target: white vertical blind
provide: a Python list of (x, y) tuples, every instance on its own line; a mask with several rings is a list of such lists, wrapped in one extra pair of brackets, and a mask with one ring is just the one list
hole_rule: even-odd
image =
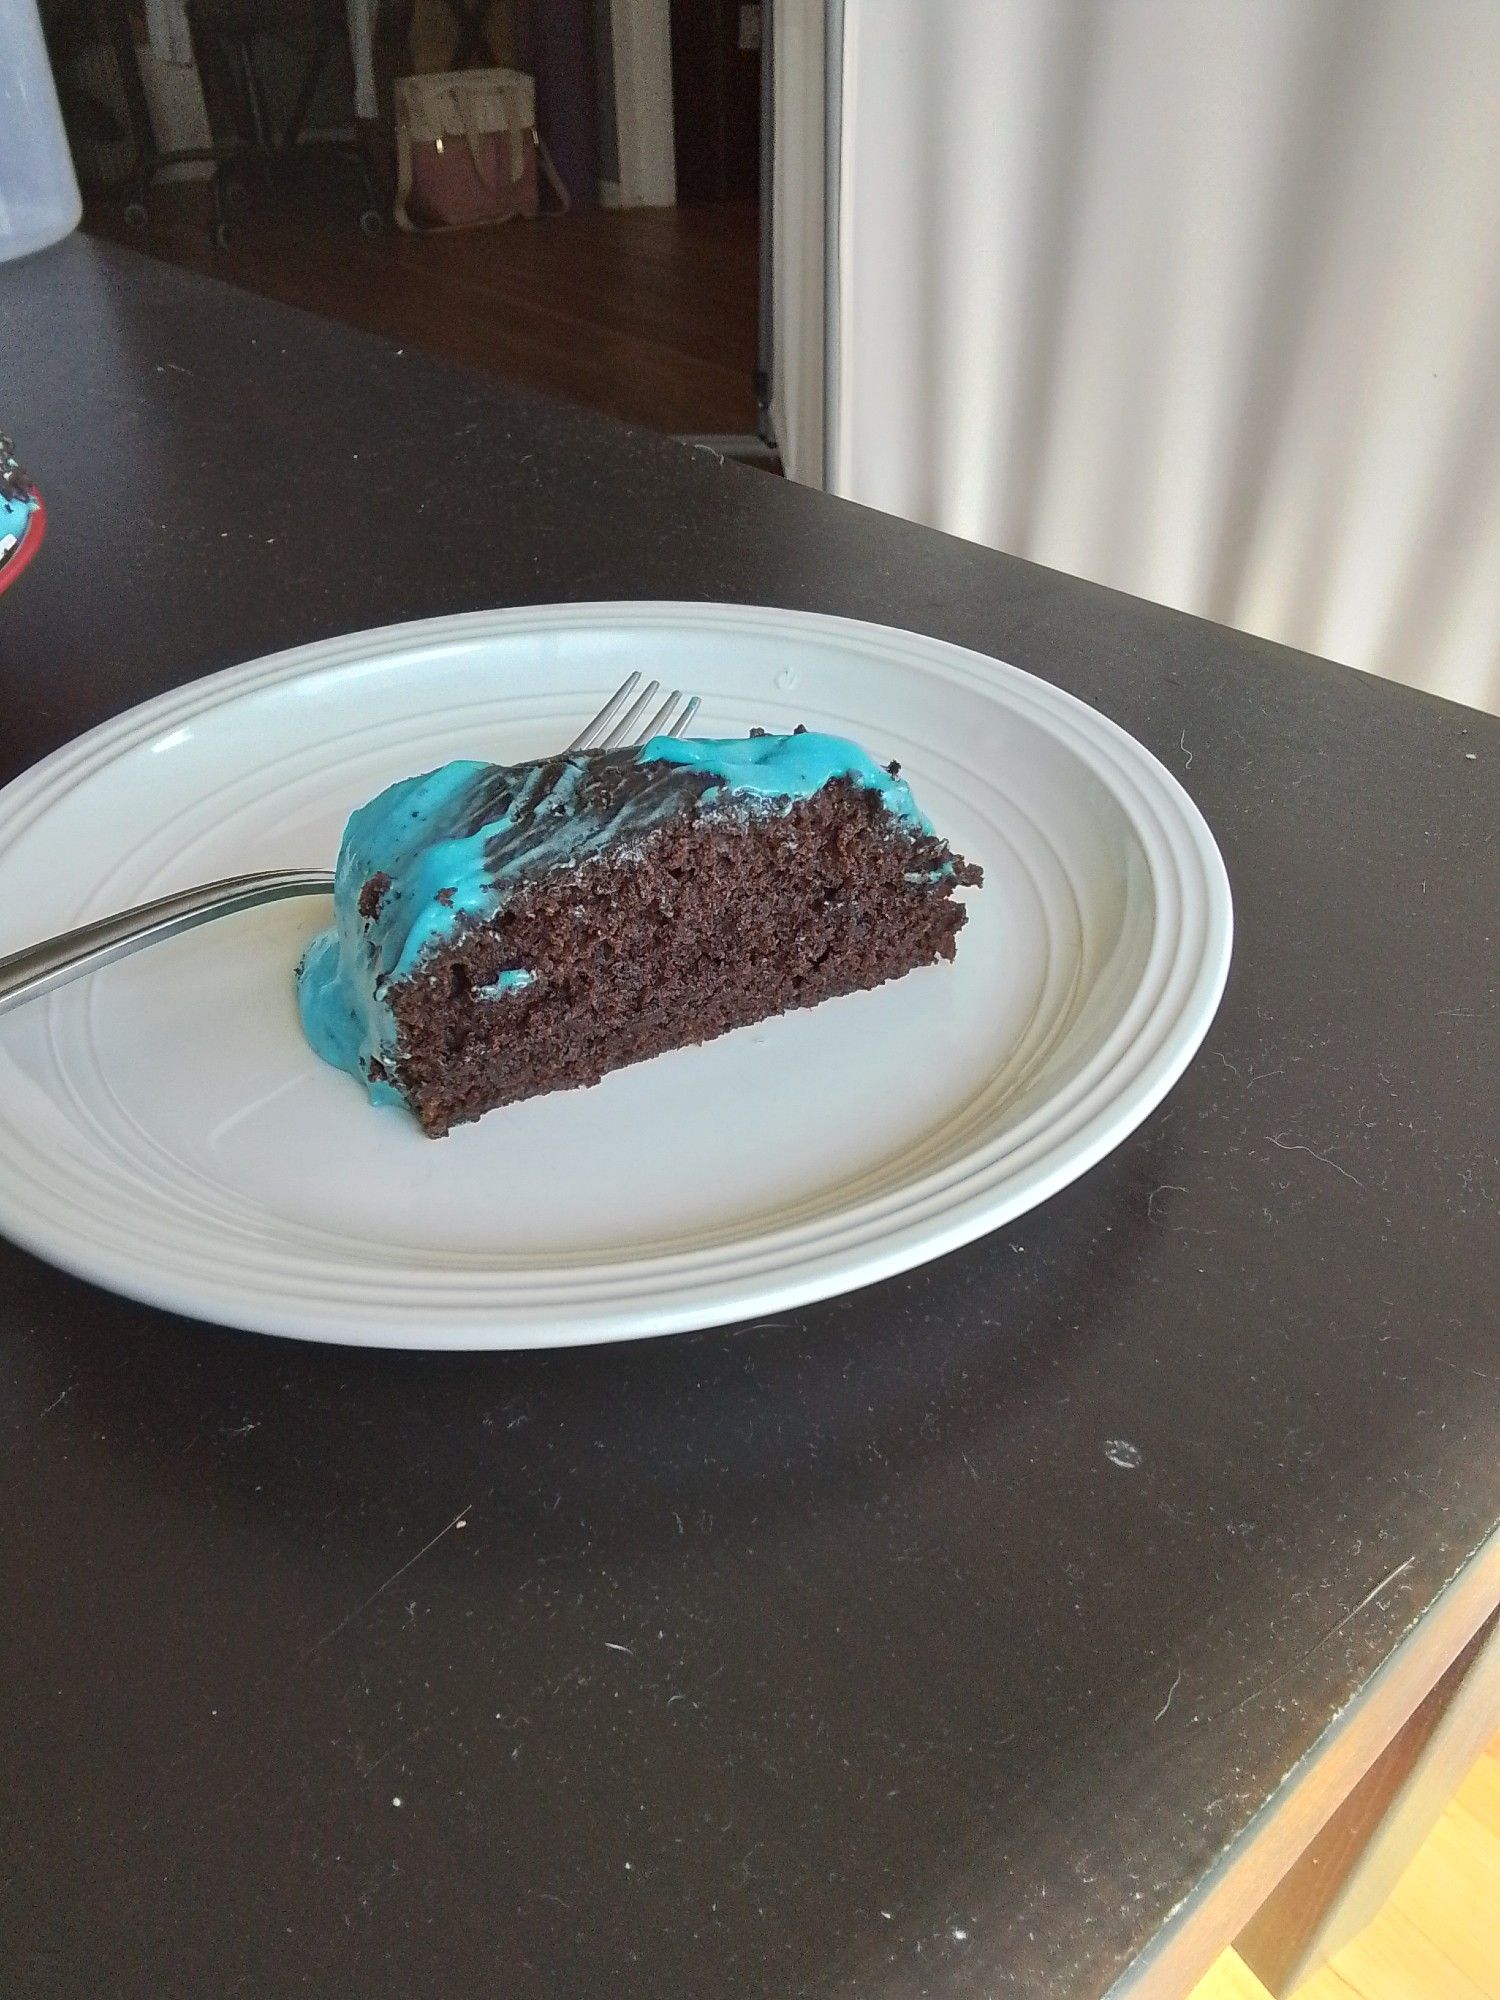
[[(829, 484), (860, 501), (1475, 704), (1500, 709), (1500, 4), (1495, 0), (923, 0), (844, 0), (842, 39), (827, 67), (839, 103), (837, 183), (826, 241), (820, 188), (777, 181), (802, 270), (826, 252), (837, 267), (832, 408), (815, 409), (824, 377), (783, 333), (796, 304), (778, 264), (776, 376), (793, 476), (815, 479), (820, 458), (802, 435), (822, 415)], [(805, 22), (819, 11), (792, 1), (777, 12)]]

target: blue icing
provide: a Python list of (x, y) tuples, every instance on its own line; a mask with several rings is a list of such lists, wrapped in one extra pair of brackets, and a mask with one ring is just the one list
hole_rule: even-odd
[[(369, 1075), (372, 1063), (390, 1070), (396, 1055), (397, 1026), (385, 994), (391, 983), (406, 979), (463, 923), (494, 918), (516, 886), (649, 833), (689, 802), (760, 812), (784, 810), (842, 777), (877, 793), (888, 811), (916, 833), (933, 833), (906, 785), (850, 741), (829, 735), (805, 734), (715, 740), (653, 739), (636, 751), (588, 752), (509, 767), (462, 759), (393, 785), (350, 815), (335, 870), (334, 925), (313, 940), (298, 969), (299, 1016), (310, 1045), (328, 1063), (360, 1077), (377, 1104), (404, 1101), (392, 1078)], [(528, 988), (537, 976), (528, 967), (505, 968), (479, 997), (500, 1001)], [(371, 909), (365, 889), (377, 875), (389, 878)]]
[[(327, 1061), (364, 1079), (375, 1102), (401, 1102), (392, 1085), (369, 1077), (368, 1064), (394, 1055), (396, 1023), (383, 994), (387, 983), (410, 972), (426, 951), (450, 933), (461, 917), (490, 915), (495, 905), (483, 865), (483, 838), (459, 839), (454, 831), (462, 805), (491, 768), (479, 762), (457, 761), (392, 786), (350, 816), (335, 869), (334, 925), (313, 940), (298, 971), (298, 1002), (304, 1032), (315, 1051)], [(359, 907), (366, 881), (380, 872), (391, 876), (375, 921), (367, 921)]]
[(373, 1103), (399, 1103), (404, 1100), (391, 1084), (368, 1077), (363, 1063), (367, 1050), (367, 1025), (345, 984), (337, 928), (331, 928), (316, 937), (300, 963), (297, 978), (298, 1008), (304, 1032), (315, 1052), (329, 1063), (364, 1079)]
[(760, 798), (790, 802), (811, 797), (836, 778), (848, 778), (879, 794), (890, 813), (925, 834), (934, 830), (918, 808), (908, 786), (851, 741), (833, 735), (806, 733), (725, 739), (653, 739), (640, 750), (639, 759), (685, 766), (717, 778), (729, 790)]
[(526, 968), (509, 968), (501, 971), (496, 980), (486, 986), (476, 989), (476, 997), (483, 999), (499, 999), (517, 991), (523, 990), (535, 983), (536, 975), (533, 970)]

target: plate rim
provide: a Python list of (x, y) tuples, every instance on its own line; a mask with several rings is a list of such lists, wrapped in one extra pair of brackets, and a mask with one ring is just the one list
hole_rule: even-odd
[[(165, 730), (264, 689), (363, 664), (375, 667), (407, 652), (535, 633), (635, 626), (783, 631), (885, 654), (912, 673), (940, 671), (971, 684), (995, 681), (1018, 704), (1084, 759), (1136, 828), (1158, 892), (1148, 959), (1121, 1020), (1137, 1005), (1162, 941), (1161, 865), (1170, 860), (1186, 890), (1175, 931), (1175, 958), (1117, 1058), (1102, 1067), (1102, 1049), (1085, 1068), (1101, 1072), (1070, 1109), (1068, 1127), (1018, 1170), (1003, 1159), (1028, 1148), (1014, 1143), (976, 1173), (972, 1146), (952, 1164), (973, 1187), (930, 1188), (931, 1173), (900, 1189), (902, 1217), (877, 1240), (858, 1240), (873, 1207), (869, 1196), (831, 1217), (751, 1232), (732, 1247), (763, 1267), (739, 1272), (721, 1247), (688, 1246), (652, 1258), (588, 1264), (591, 1287), (572, 1282), (559, 1300), (527, 1299), (528, 1283), (490, 1269), (489, 1285), (510, 1298), (444, 1296), (447, 1273), (422, 1272), (411, 1279), (425, 1299), (390, 1322), (374, 1317), (378, 1301), (311, 1297), (306, 1282), (277, 1299), (271, 1285), (249, 1293), (215, 1266), (194, 1276), (184, 1255), (175, 1270), (103, 1245), (97, 1231), (85, 1255), (61, 1218), (28, 1213), (0, 1180), (0, 1231), (64, 1270), (150, 1305), (246, 1330), (331, 1343), (421, 1350), (571, 1346), (672, 1333), (747, 1320), (864, 1287), (931, 1261), (1013, 1221), (1092, 1168), (1149, 1116), (1198, 1052), (1222, 998), (1232, 954), (1233, 912), (1227, 869), (1203, 813), (1174, 774), (1121, 725), (1072, 694), (1014, 664), (913, 629), (789, 607), (690, 600), (640, 599), (495, 607), (331, 635), (217, 670), (122, 711), (58, 748), (0, 789), (0, 867), (16, 840), (58, 795)], [(388, 1309), (395, 1275), (387, 1268), (374, 1279)], [(1137, 1059), (1120, 1088), (1104, 1090), (1129, 1055)], [(1183, 959), (1190, 915), (1198, 933), (1196, 953)], [(827, 1246), (830, 1226), (857, 1240)]]

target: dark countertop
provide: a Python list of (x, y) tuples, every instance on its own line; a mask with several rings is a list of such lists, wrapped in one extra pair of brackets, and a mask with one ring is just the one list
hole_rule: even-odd
[(1097, 703), (1183, 777), (1221, 841), (1236, 895), (1236, 962), (1210, 1042), (1162, 1109), (1109, 1161), (1025, 1220), (923, 1271), (765, 1325), (559, 1355), (417, 1356), (308, 1347), (192, 1325), (91, 1289), (0, 1243), (0, 1568), (5, 1604), (0, 1770), (0, 1990), (11, 1996), (315, 1995), (740, 2000), (802, 1995), (1100, 1994), (1234, 1851), (1277, 1789), (1495, 1531), (1500, 1512), (1497, 912), (1500, 906), (1500, 724), (1470, 712), (749, 472), (134, 257), (78, 241), (0, 272), (1, 415), (49, 503), (47, 547), (0, 607), (0, 778), (130, 703), (232, 661), (360, 626), (503, 602), (638, 596), (764, 600), (909, 625), (1007, 658)]

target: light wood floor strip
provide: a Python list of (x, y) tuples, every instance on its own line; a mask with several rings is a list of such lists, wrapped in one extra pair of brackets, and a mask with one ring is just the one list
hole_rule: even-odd
[[(1372, 1924), (1297, 1990), (1296, 2000), (1500, 2000), (1500, 1740), (1498, 1736), (1472, 1771)], [(1189, 2000), (1272, 2000), (1266, 1989), (1234, 1951), (1226, 1951), (1194, 1990)]]
[(1500, 1838), (1500, 1756), (1493, 1748), (1484, 1756), (1466, 1781), (1461, 1794), (1463, 1808), (1495, 1835)]
[[(1407, 1996), (1448, 1995), (1453, 2000), (1491, 2000), (1494, 1989), (1475, 1983), (1421, 1925), (1392, 1901), (1373, 1924), (1340, 1951), (1329, 1969), (1344, 1979), (1362, 2000), (1407, 2000)], [(1302, 1989), (1310, 1998), (1318, 1993), (1317, 1974)]]
[[(1500, 1839), (1464, 1808), (1462, 1792), (1447, 1811), (1397, 1885), (1390, 1900), (1396, 1909), (1411, 1919), (1490, 2000), (1500, 2000)], [(1414, 2000), (1426, 2000), (1426, 1990), (1418, 1990)]]
[(1223, 1954), (1194, 1990), (1190, 2000), (1269, 2000), (1266, 1988), (1232, 1949)]

